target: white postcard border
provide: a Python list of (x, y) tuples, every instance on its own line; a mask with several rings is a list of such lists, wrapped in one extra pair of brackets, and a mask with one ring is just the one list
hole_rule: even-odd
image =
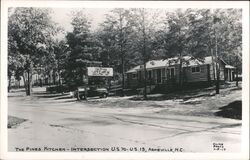
[[(172, 2), (162, 1), (154, 1), (156, 2), (148, 1), (23, 1), (19, 0), (17, 1), (9, 0), (11, 1), (3, 0), (1, 7), (1, 83), (1, 153), (1, 158), (4, 159), (191, 159), (248, 159), (249, 149), (249, 2), (245, 1), (235, 2), (237, 1), (214, 1), (210, 2), (206, 1), (195, 1), (191, 2), (183, 1), (176, 1)], [(92, 8), (108, 8), (121, 7), (125, 8), (134, 7), (157, 8), (243, 8), (243, 83), (242, 98), (243, 102), (242, 137), (242, 153), (175, 153), (108, 153), (75, 153), (69, 152), (65, 153), (39, 152), (35, 153), (29, 152), (22, 153), (18, 152), (8, 152), (7, 149), (7, 109), (8, 108), (7, 97), (7, 29), (8, 7), (31, 7), (29, 6), (38, 7), (45, 7), (66, 8), (77, 8), (81, 7)]]

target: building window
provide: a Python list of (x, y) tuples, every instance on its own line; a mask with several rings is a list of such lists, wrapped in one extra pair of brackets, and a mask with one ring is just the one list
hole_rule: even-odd
[(170, 79), (174, 78), (175, 74), (175, 68), (168, 68), (167, 71), (167, 75), (168, 79)]
[(157, 75), (156, 77), (157, 79), (157, 83), (162, 83), (162, 71), (161, 73), (162, 70), (161, 69), (157, 69), (156, 71)]
[(136, 79), (137, 75), (136, 77), (136, 73), (132, 73), (132, 79)]
[(200, 72), (200, 67), (192, 67), (191, 70), (192, 68), (192, 73), (199, 72)]
[(163, 68), (162, 71), (162, 82), (164, 83), (166, 79), (166, 68)]
[(171, 78), (173, 78), (175, 74), (175, 68), (171, 68)]
[(148, 76), (147, 74), (149, 80), (150, 79), (152, 78), (152, 71), (150, 70), (148, 71), (147, 72)]
[(165, 77), (166, 75), (165, 76), (166, 71), (165, 70), (167, 69), (163, 68), (162, 71), (162, 76)]
[(141, 81), (142, 79), (142, 74), (140, 70), (138, 73), (138, 80)]

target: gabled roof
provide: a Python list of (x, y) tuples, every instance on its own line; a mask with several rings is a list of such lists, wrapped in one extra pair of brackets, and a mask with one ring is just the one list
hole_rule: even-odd
[[(202, 61), (195, 58), (191, 56), (186, 56), (182, 57), (184, 58), (183, 68), (184, 67), (192, 66), (201, 65), (205, 63), (203, 62)], [(179, 65), (179, 62), (178, 63)]]
[[(219, 59), (225, 64), (225, 68), (231, 69), (235, 69), (235, 67), (227, 64), (222, 58)], [(207, 64), (211, 64), (212, 62), (212, 56), (207, 56), (209, 57), (205, 57), (205, 63)]]
[(126, 73), (132, 73), (137, 71), (140, 67), (139, 65), (127, 71)]
[[(212, 62), (212, 56), (209, 56), (205, 57), (204, 61), (206, 65), (207, 64), (211, 64)], [(221, 58), (220, 59), (226, 66), (227, 63)], [(215, 56), (214, 59), (215, 61)]]

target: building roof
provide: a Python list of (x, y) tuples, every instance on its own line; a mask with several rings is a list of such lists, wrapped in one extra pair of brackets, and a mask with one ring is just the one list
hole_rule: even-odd
[[(212, 56), (208, 56), (204, 58), (205, 65), (206, 64), (211, 64), (212, 62)], [(226, 66), (227, 63), (221, 58), (220, 59)], [(215, 58), (215, 57), (214, 56), (214, 58)]]
[(225, 68), (231, 69), (235, 69), (235, 67), (230, 65), (225, 65)]
[[(178, 57), (174, 57), (172, 58), (157, 60), (151, 60), (146, 63), (146, 69), (150, 69), (157, 68), (166, 67), (180, 64), (180, 61)], [(198, 59), (191, 56), (183, 56), (183, 67), (193, 66), (205, 64), (211, 64), (212, 62), (212, 56), (205, 57), (204, 61), (202, 60), (198, 60)], [(126, 73), (130, 73), (137, 72), (139, 70), (143, 69), (144, 67), (143, 65), (139, 65), (127, 71)], [(225, 63), (223, 60), (222, 61)]]
[(126, 73), (132, 73), (137, 71), (140, 67), (139, 65), (127, 71)]

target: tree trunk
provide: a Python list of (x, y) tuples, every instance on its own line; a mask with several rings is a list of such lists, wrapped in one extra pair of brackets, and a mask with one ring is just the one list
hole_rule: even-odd
[(236, 55), (236, 85), (238, 88), (238, 80), (239, 82), (238, 75), (238, 66), (237, 68), (238, 64), (238, 57)]
[(8, 87), (8, 93), (10, 91), (11, 83), (11, 76), (9, 76)]
[(27, 91), (26, 95), (29, 96), (31, 95), (31, 82), (30, 71), (26, 72), (28, 73), (27, 82)]
[(146, 39), (145, 24), (145, 15), (144, 10), (143, 8), (143, 12), (142, 19), (143, 17), (142, 21), (143, 20), (142, 24), (143, 22), (142, 26), (143, 24), (143, 31), (142, 29), (143, 35), (143, 50), (144, 66), (144, 95), (143, 95), (145, 100), (146, 98), (147, 100), (147, 75), (146, 64), (148, 57), (147, 59), (146, 46)]
[(182, 59), (182, 55), (180, 52), (180, 59), (179, 72), (179, 86), (181, 90), (182, 88), (182, 83), (183, 85), (182, 80), (183, 75), (182, 72), (182, 62), (183, 64)]
[(56, 73), (53, 69), (53, 85), (56, 85)]
[(125, 80), (124, 69), (124, 56), (122, 53), (122, 96), (124, 96)]
[(60, 81), (61, 79), (60, 67), (59, 63), (60, 63), (58, 59), (58, 65), (56, 70), (58, 77), (57, 85), (61, 85)]
[(121, 95), (123, 98), (124, 94), (125, 82), (124, 67), (124, 54), (123, 50), (124, 52), (122, 39), (123, 37), (123, 27), (122, 20), (123, 22), (121, 10), (119, 13), (119, 28), (120, 26), (119, 33), (119, 41), (120, 45), (119, 43), (120, 47), (121, 61), (122, 65), (121, 63), (122, 67), (122, 91)]
[(218, 48), (217, 35), (215, 35), (215, 47), (216, 61), (216, 71), (217, 75), (216, 88), (216, 94), (219, 94), (219, 87), (220, 83), (219, 85), (220, 81), (220, 66), (218, 54)]
[[(86, 97), (84, 97), (87, 102), (88, 99), (88, 89), (87, 91), (88, 85), (88, 78), (87, 69), (84, 70), (84, 72), (81, 68), (81, 73), (82, 81), (81, 85), (84, 84), (84, 96)], [(84, 81), (83, 83), (83, 76), (85, 80)]]
[(219, 94), (219, 90), (220, 80), (220, 67), (218, 62), (215, 63), (217, 63), (216, 66), (216, 73), (217, 77), (216, 84), (216, 94)]
[(18, 88), (20, 88), (20, 78), (18, 81)]
[(26, 94), (27, 96), (27, 84), (26, 79), (24, 74), (26, 73), (23, 73), (23, 78), (24, 86)]
[[(107, 50), (107, 58), (108, 62), (107, 60), (107, 66), (110, 67), (110, 47), (109, 49), (110, 45)], [(111, 77), (108, 77), (108, 91), (110, 91), (111, 87)]]
[(143, 94), (145, 100), (146, 98), (147, 100), (147, 74), (146, 65), (146, 61), (144, 61), (144, 96)]
[(238, 78), (238, 68), (236, 68), (236, 85), (238, 88), (238, 83), (239, 79)]
[(213, 49), (211, 49), (211, 52), (212, 62), (213, 76), (213, 80), (215, 81), (216, 77), (215, 74), (216, 74), (215, 71), (214, 63), (215, 65), (214, 60)]

